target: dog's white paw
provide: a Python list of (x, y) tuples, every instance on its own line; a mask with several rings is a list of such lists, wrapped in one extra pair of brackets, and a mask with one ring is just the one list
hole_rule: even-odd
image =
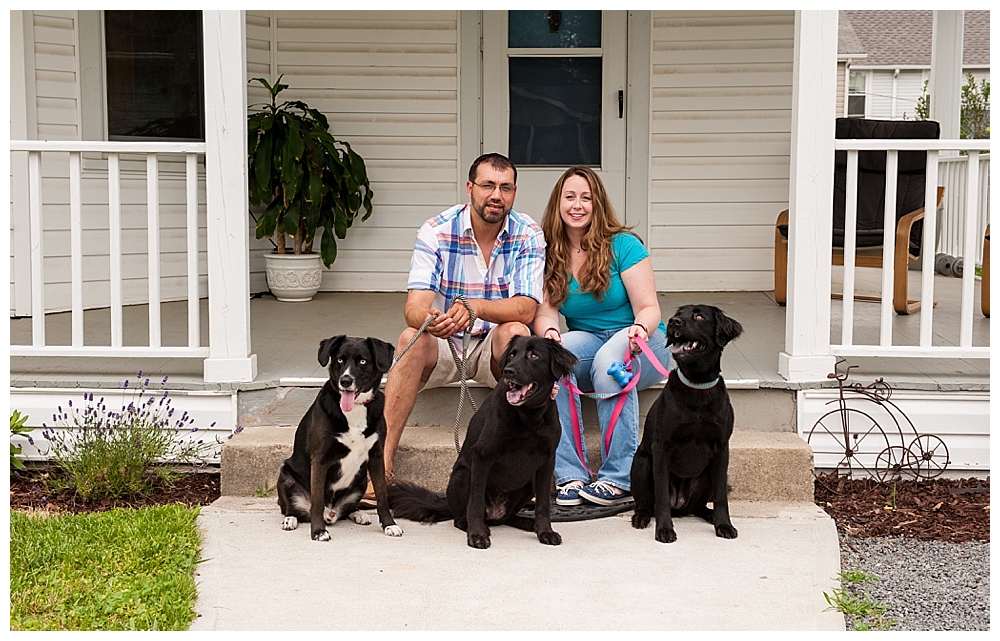
[(297, 518), (292, 516), (288, 516), (284, 518), (281, 526), (283, 530), (289, 531), (290, 530), (296, 530), (299, 524)]
[(332, 525), (338, 520), (338, 516), (337, 511), (329, 507), (324, 508), (323, 516), (324, 522), (328, 525)]
[(397, 525), (392, 525), (384, 528), (384, 535), (392, 537), (399, 537), (403, 535), (403, 531), (401, 527)]
[(323, 530), (318, 533), (314, 533), (312, 536), (313, 540), (320, 541), (331, 541), (331, 536), (327, 530)]
[(360, 525), (369, 525), (371, 522), (370, 517), (364, 512), (357, 510), (349, 515), (352, 520), (356, 523)]

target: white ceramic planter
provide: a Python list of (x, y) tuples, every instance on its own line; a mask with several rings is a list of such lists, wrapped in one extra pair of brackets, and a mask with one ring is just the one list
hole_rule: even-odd
[(273, 253), (265, 255), (266, 281), (270, 290), (279, 301), (294, 302), (303, 302), (311, 300), (320, 289), (322, 264), (319, 254), (306, 254), (302, 255)]

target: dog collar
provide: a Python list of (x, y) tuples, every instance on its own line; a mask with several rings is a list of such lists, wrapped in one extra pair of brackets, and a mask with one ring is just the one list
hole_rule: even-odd
[(710, 389), (716, 386), (721, 379), (721, 375), (716, 377), (713, 381), (706, 383), (696, 383), (691, 381), (685, 377), (679, 368), (675, 368), (675, 371), (681, 382), (690, 388), (702, 390)]

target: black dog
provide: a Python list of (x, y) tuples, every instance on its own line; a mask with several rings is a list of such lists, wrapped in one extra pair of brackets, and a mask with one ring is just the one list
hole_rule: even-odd
[(386, 429), (383, 413), (385, 398), (379, 387), (382, 376), (390, 368), (394, 351), (393, 345), (375, 338), (351, 338), (341, 335), (321, 341), (317, 358), (324, 367), (329, 362), (329, 378), (301, 420), (295, 433), (293, 453), (283, 464), (277, 481), (278, 502), (284, 518), (282, 529), (295, 530), (300, 522), (310, 521), (312, 540), (329, 541), (330, 535), (326, 528), (345, 516), (364, 526), (370, 523), (369, 516), (356, 508), (367, 486), (366, 478), (369, 472), (375, 493), (379, 519), (386, 536), (402, 536), (402, 529), (395, 524), (388, 507), (383, 452)]
[[(720, 375), (723, 347), (742, 333), (742, 326), (715, 307), (704, 305), (688, 305), (679, 308), (667, 325), (667, 344), (677, 364), (661, 394), (648, 413), (642, 439), (631, 466), (631, 490), (636, 501), (631, 525), (639, 530), (648, 527), (651, 515), (656, 518), (655, 539), (666, 544), (677, 539), (672, 520), (672, 513), (680, 516), (693, 514), (714, 524), (717, 536), (729, 539), (738, 537), (730, 519), (728, 504), (728, 484), (729, 440), (734, 428), (734, 413), (725, 384)], [(710, 500), (714, 508), (706, 507)]]
[[(466, 438), (452, 471), (446, 493), (442, 495), (412, 484), (401, 482), (389, 487), (389, 503), (397, 517), (426, 522), (442, 521), (453, 517), (455, 527), (467, 532), (468, 546), (483, 549), (490, 547), (489, 525), (504, 524), (535, 533), (542, 544), (559, 545), (562, 539), (551, 527), (550, 514), (555, 454), (561, 431), (552, 385), (571, 372), (577, 359), (552, 339), (514, 336), (501, 359), (502, 378), (471, 419)], [(532, 499), (536, 498), (534, 518), (517, 516), (517, 512)]]

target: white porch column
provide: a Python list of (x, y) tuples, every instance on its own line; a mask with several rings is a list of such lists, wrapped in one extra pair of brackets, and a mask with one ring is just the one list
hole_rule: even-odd
[(203, 16), (204, 62), (204, 80), (206, 107), (206, 172), (210, 357), (203, 362), (205, 382), (251, 382), (257, 374), (256, 355), (251, 353), (250, 332), (250, 313), (247, 157), (247, 108), (246, 85), (245, 16), (243, 11), (204, 11)]
[(836, 362), (830, 351), (830, 317), (833, 189), (838, 21), (837, 11), (797, 11), (795, 20), (789, 210), (788, 292), (786, 310), (785, 351), (779, 354), (778, 372), (789, 381), (824, 380)]
[(964, 10), (935, 10), (933, 14), (932, 57), (929, 85), (930, 105), (930, 119), (941, 123), (941, 139), (960, 139), (960, 133), (962, 70), (964, 27)]

